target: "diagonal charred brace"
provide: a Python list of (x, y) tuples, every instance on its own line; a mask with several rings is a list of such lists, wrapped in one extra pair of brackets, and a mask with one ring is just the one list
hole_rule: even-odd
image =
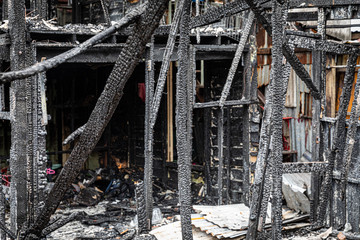
[[(321, 95), (319, 91), (314, 84), (309, 74), (304, 67), (289, 45), (285, 40), (282, 45), (283, 50), (283, 54), (301, 80), (305, 83), (310, 90), (312, 96), (316, 99), (321, 99)], [(249, 6), (251, 10), (255, 13), (255, 15), (260, 23), (262, 24), (264, 28), (271, 37), (272, 31), (271, 24), (266, 14), (265, 9), (259, 0), (245, 0)]]

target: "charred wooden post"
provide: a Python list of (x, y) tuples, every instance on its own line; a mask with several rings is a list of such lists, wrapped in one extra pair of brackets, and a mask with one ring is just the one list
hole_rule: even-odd
[(104, 16), (104, 18), (108, 26), (111, 26), (111, 22), (109, 13), (107, 4), (106, 4), (105, 0), (99, 0), (101, 1), (101, 5), (103, 10)]
[(145, 158), (144, 175), (144, 184), (146, 209), (147, 218), (151, 226), (151, 224), (153, 205), (153, 193), (152, 189), (153, 181), (153, 140), (154, 142), (153, 136), (154, 126), (150, 124), (151, 112), (151, 105), (154, 95), (154, 87), (155, 83), (154, 74), (154, 38), (152, 38), (152, 42), (146, 54), (146, 58), (145, 81), (146, 92), (145, 99), (145, 129), (144, 154)]
[(188, 123), (190, 111), (189, 100), (189, 62), (190, 26), (189, 24), (190, 18), (190, 1), (185, 1), (184, 8), (181, 18), (180, 27), (180, 42), (178, 51), (179, 63), (176, 86), (176, 129), (177, 149), (178, 159), (178, 179), (179, 196), (181, 220), (182, 232), (182, 239), (187, 240), (193, 239), (191, 221), (191, 161), (192, 159), (190, 145), (191, 147), (188, 130)]
[(224, 141), (224, 110), (221, 106), (218, 110), (217, 125), (218, 153), (218, 174), (217, 178), (218, 192), (218, 205), (222, 205), (223, 203), (223, 173), (224, 163), (223, 159)]
[[(25, 222), (27, 217), (27, 201), (26, 178), (27, 173), (26, 168), (27, 163), (26, 159), (27, 155), (27, 121), (25, 113), (26, 111), (26, 82), (21, 80), (12, 82), (10, 93), (11, 125), (11, 140), (10, 163), (10, 170), (12, 175), (11, 192), (10, 203), (11, 201), (11, 209), (10, 213), (11, 219), (11, 229), (13, 232), (17, 232)], [(26, 60), (25, 11), (25, 0), (9, 0), (9, 24), (11, 44), (10, 49), (11, 68), (13, 71), (23, 69), (26, 65)]]
[(237, 47), (237, 49), (227, 76), (226, 82), (222, 91), (219, 103), (219, 107), (223, 107), (227, 98), (229, 94), (232, 83), (237, 69), (246, 43), (254, 20), (254, 16), (253, 12), (250, 12), (249, 15), (248, 19), (243, 29), (241, 38)]
[(138, 220), (138, 232), (139, 236), (140, 234), (148, 232), (149, 228), (149, 222), (147, 217), (146, 208), (145, 193), (144, 188), (145, 186), (143, 182), (141, 181), (139, 181), (136, 185), (135, 195), (136, 199), (137, 216)]
[[(36, 144), (32, 144), (36, 141), (36, 135), (33, 135), (37, 128), (35, 123), (34, 125), (34, 119), (33, 117), (34, 111), (33, 107), (35, 91), (35, 83), (34, 78), (28, 78), (25, 80), (26, 88), (26, 107), (27, 125), (27, 129), (26, 142), (27, 140), (26, 157), (27, 162), (26, 164), (27, 176), (26, 174), (27, 182), (27, 187), (26, 185), (27, 193), (27, 226), (34, 220), (34, 194), (37, 189), (37, 184), (33, 181), (37, 180), (34, 177), (34, 157), (33, 153), (35, 147), (36, 149)], [(26, 61), (32, 63), (33, 59), (32, 49), (27, 48)]]
[(282, 163), (283, 157), (282, 152), (283, 148), (282, 141), (282, 115), (285, 101), (283, 97), (284, 93), (283, 73), (282, 58), (283, 53), (282, 44), (282, 40), (284, 36), (284, 31), (286, 19), (284, 16), (284, 6), (281, 6), (277, 1), (273, 0), (272, 3), (272, 41), (273, 45), (272, 50), (272, 81), (274, 81), (273, 94), (273, 109), (271, 121), (272, 121), (271, 147), (270, 160), (269, 160), (273, 185), (272, 186), (272, 212), (271, 216), (272, 222), (272, 239), (281, 239), (282, 237), (281, 230), (282, 232)]
[[(313, 61), (312, 76), (315, 86), (319, 89), (321, 89), (322, 99), (320, 100), (313, 98), (312, 115), (312, 161), (319, 161), (321, 158), (320, 154), (321, 138), (321, 125), (320, 120), (322, 111), (321, 109), (325, 110), (326, 96), (326, 90), (325, 86), (326, 80), (326, 52), (317, 51), (313, 51), (312, 54)], [(311, 218), (312, 222), (315, 222), (316, 214), (316, 210), (318, 202), (319, 184), (319, 177), (315, 174), (311, 174), (311, 187), (312, 189), (310, 198), (311, 202)], [(325, 41), (325, 31), (326, 21), (325, 10), (320, 7), (318, 15), (318, 32), (322, 37)], [(323, 64), (325, 59), (325, 65)], [(326, 112), (324, 110), (323, 114)]]
[(156, 120), (160, 105), (161, 99), (165, 84), (170, 64), (170, 60), (174, 49), (176, 37), (179, 27), (180, 19), (184, 8), (184, 4), (186, 0), (180, 0), (175, 10), (175, 14), (171, 25), (169, 35), (163, 57), (160, 71), (155, 91), (154, 97), (151, 103), (150, 126), (154, 127)]
[[(354, 79), (355, 67), (357, 58), (357, 54), (352, 54), (349, 58), (344, 80), (344, 84), (340, 102), (340, 104), (333, 140), (330, 153), (329, 152), (327, 158), (328, 164), (324, 180), (322, 186), (320, 194), (320, 200), (319, 205), (317, 211), (317, 220), (316, 222), (318, 226), (322, 226), (325, 218), (327, 205), (328, 203), (332, 185), (333, 181), (333, 172), (335, 165), (336, 158), (339, 153), (343, 153), (343, 146), (344, 148), (343, 140), (344, 134), (346, 131), (346, 120), (347, 110), (349, 103), (351, 94), (351, 90)], [(337, 192), (333, 194), (337, 197)]]
[(46, 103), (46, 73), (41, 73), (40, 72), (34, 80), (35, 89), (34, 87), (33, 117), (33, 123), (34, 127), (33, 132), (34, 139), (33, 143), (34, 147), (33, 147), (34, 181), (34, 185), (37, 187), (34, 190), (34, 206), (35, 208), (34, 215), (35, 219), (44, 205), (46, 196), (44, 192), (47, 185), (46, 170), (47, 165), (46, 142), (46, 127), (48, 123), (48, 119)]
[[(356, 139), (355, 140), (358, 127), (358, 120), (360, 116), (360, 81), (357, 81), (355, 87), (354, 96), (354, 100), (352, 104), (349, 127), (348, 127), (346, 139), (346, 145), (344, 153), (344, 166), (341, 172), (341, 184), (338, 197), (343, 201), (346, 207), (346, 189), (347, 181), (352, 160), (352, 155)], [(360, 70), (358, 73), (358, 80), (360, 77)]]
[[(3, 190), (3, 186), (1, 182), (0, 187), (0, 222), (5, 224), (5, 206), (6, 208), (5, 201), (5, 196)], [(6, 240), (6, 232), (4, 230), (0, 230), (0, 239), (2, 240)], [(0, 179), (2, 179), (2, 174), (0, 174)]]
[[(254, 172), (255, 162), (251, 162), (252, 157), (251, 154), (255, 154), (257, 152), (252, 150), (257, 143), (253, 142), (253, 135), (259, 133), (256, 129), (260, 123), (259, 118), (257, 121), (257, 104), (243, 105), (244, 116), (243, 123), (243, 153), (244, 159), (243, 166), (244, 170), (243, 183), (244, 200), (245, 204), (249, 206), (250, 202), (250, 198), (251, 194), (250, 189), (252, 175)], [(252, 33), (249, 37), (249, 52), (245, 56), (245, 66), (243, 93), (243, 99), (248, 99), (256, 102), (257, 96), (257, 50), (255, 34), (255, 28), (254, 24), (251, 31)]]
[(230, 139), (231, 133), (231, 108), (226, 108), (226, 125), (225, 129), (226, 137), (226, 144), (225, 142), (226, 148), (225, 160), (226, 176), (226, 204), (230, 204), (231, 202), (230, 194), (231, 170), (231, 155), (230, 151), (231, 145), (231, 137)]
[(112, 72), (109, 77), (102, 93), (98, 100), (96, 105), (77, 144), (74, 148), (69, 158), (57, 179), (46, 200), (44, 206), (35, 221), (30, 227), (26, 234), (26, 239), (33, 239), (32, 235), (41, 236), (42, 231), (47, 224), (51, 216), (55, 211), (65, 192), (81, 170), (84, 162), (96, 145), (102, 134), (106, 126), (113, 114), (123, 94), (123, 90), (126, 83), (133, 71), (144, 51), (146, 43), (149, 41), (154, 31), (157, 27), (162, 16), (165, 11), (168, 1), (166, 0), (149, 0), (144, 13), (139, 18), (137, 22), (133, 25), (132, 32), (128, 38), (124, 48), (122, 50)]

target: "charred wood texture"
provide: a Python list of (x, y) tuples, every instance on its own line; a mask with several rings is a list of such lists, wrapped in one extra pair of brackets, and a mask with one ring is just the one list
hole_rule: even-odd
[(85, 128), (86, 124), (85, 124), (77, 129), (72, 133), (64, 140), (62, 144), (65, 145), (66, 145), (72, 142), (82, 134)]
[(321, 39), (314, 39), (306, 37), (292, 35), (287, 37), (287, 41), (292, 44), (296, 46), (296, 47), (309, 49), (314, 50), (322, 51), (335, 54), (359, 54), (360, 52), (359, 48), (353, 46), (349, 44), (344, 44), (329, 40)]
[(65, 216), (52, 223), (52, 224), (46, 227), (42, 232), (42, 236), (44, 237), (58, 229), (62, 227), (68, 223), (73, 221), (75, 220), (79, 220), (85, 217), (87, 213), (83, 212), (75, 212), (66, 217)]
[(149, 222), (147, 218), (146, 208), (145, 199), (145, 195), (144, 188), (145, 186), (143, 182), (141, 181), (136, 184), (136, 189), (135, 193), (136, 197), (136, 203), (138, 222), (138, 234), (141, 234), (147, 232), (149, 228)]
[(218, 177), (217, 181), (218, 189), (218, 205), (222, 205), (223, 203), (223, 175), (224, 161), (223, 157), (224, 147), (224, 110), (221, 106), (218, 110), (218, 116), (217, 121), (218, 123), (217, 128), (217, 132), (218, 144), (217, 142), (218, 148)]
[(99, 0), (101, 1), (101, 5), (103, 10), (105, 20), (108, 26), (112, 25), (111, 24), (111, 22), (109, 14), (109, 10), (107, 5), (105, 1), (106, 0)]
[[(0, 223), (3, 223), (4, 225), (5, 228), (5, 208), (6, 207), (5, 202), (5, 196), (3, 192), (3, 186), (4, 185), (0, 184)], [(0, 239), (2, 240), (6, 240), (6, 232), (2, 230), (0, 230)], [(1, 179), (2, 179), (1, 173), (0, 175)]]
[(123, 90), (126, 83), (133, 71), (144, 51), (146, 44), (150, 39), (159, 22), (165, 11), (168, 0), (149, 0), (145, 12), (141, 15), (132, 28), (132, 32), (128, 38), (124, 48), (123, 48), (115, 65), (107, 81), (103, 91), (97, 102), (95, 107), (78, 142), (74, 148), (69, 158), (59, 176), (46, 201), (44, 206), (36, 220), (27, 233), (26, 239), (31, 239), (31, 235), (41, 236), (41, 233), (52, 215), (55, 211), (63, 196), (70, 185), (75, 179), (89, 155), (96, 145), (100, 138), (107, 124), (110, 120), (123, 94)]
[[(344, 84), (341, 97), (337, 120), (335, 127), (335, 131), (333, 136), (333, 141), (330, 152), (327, 157), (328, 164), (324, 181), (323, 182), (320, 194), (320, 200), (319, 205), (317, 211), (317, 225), (322, 227), (324, 220), (327, 206), (329, 199), (331, 188), (333, 181), (333, 172), (335, 165), (336, 155), (343, 153), (344, 148), (343, 140), (344, 134), (346, 131), (346, 121), (347, 111), (350, 99), (352, 86), (354, 79), (355, 68), (357, 57), (358, 56), (354, 54), (350, 55), (345, 75)], [(338, 193), (334, 193), (335, 195)]]
[(192, 160), (190, 144), (188, 124), (190, 111), (188, 110), (193, 107), (189, 105), (189, 97), (191, 89), (189, 89), (189, 70), (190, 66), (189, 62), (190, 26), (190, 1), (185, 1), (180, 23), (180, 42), (178, 51), (179, 61), (179, 65), (177, 74), (176, 91), (176, 115), (175, 119), (176, 125), (177, 154), (178, 156), (178, 182), (179, 196), (181, 220), (182, 232), (182, 239), (187, 240), (193, 240), (191, 221), (191, 160)]
[(151, 112), (151, 104), (153, 99), (154, 93), (154, 87), (155, 83), (154, 74), (155, 74), (154, 67), (154, 42), (152, 41), (149, 49), (146, 54), (145, 84), (146, 88), (145, 109), (145, 131), (144, 154), (145, 158), (144, 175), (144, 189), (146, 208), (147, 220), (151, 223), (152, 218), (153, 202), (153, 154), (153, 149), (154, 139), (153, 135), (154, 127), (150, 124)]
[[(26, 82), (20, 80), (12, 82), (10, 91), (11, 137), (10, 164), (10, 169), (12, 176), (10, 189), (10, 204), (11, 230), (16, 233), (26, 221), (27, 213), (27, 200), (26, 179), (27, 173), (26, 169), (27, 161), (27, 116), (23, 113), (26, 113), (26, 98)], [(23, 69), (26, 65), (26, 47), (25, 24), (25, 0), (11, 0), (9, 3), (9, 26), (11, 43), (10, 50), (11, 68), (13, 71)]]
[(100, 43), (100, 42), (108, 37), (112, 34), (116, 32), (134, 22), (138, 19), (140, 15), (144, 14), (146, 7), (146, 3), (141, 5), (140, 5), (132, 10), (127, 14), (118, 22), (112, 26), (100, 33), (89, 39), (75, 48), (63, 53), (56, 56), (50, 59), (37, 64), (33, 65), (22, 70), (14, 69), (10, 72), (0, 74), (0, 80), (2, 83), (11, 81), (17, 79), (23, 79), (31, 76), (41, 72), (44, 72), (66, 62), (69, 59), (89, 49), (96, 44)]
[(219, 101), (219, 106), (222, 108), (229, 94), (232, 83), (237, 69), (244, 49), (246, 43), (254, 20), (254, 16), (253, 12), (250, 12), (249, 15), (248, 19), (242, 31), (242, 35), (240, 40), (233, 60), (223, 89), (220, 100)]
[[(326, 115), (326, 73), (326, 52), (318, 51), (312, 51), (313, 64), (312, 73), (315, 86), (319, 89), (321, 89), (321, 93), (322, 97), (321, 101), (314, 99), (313, 98), (312, 113), (312, 161), (321, 161), (322, 157), (320, 152), (323, 152), (323, 145), (325, 144), (321, 142), (325, 140), (321, 138), (321, 132), (322, 126), (320, 122), (320, 117), (322, 113)], [(319, 185), (320, 183), (318, 174), (311, 174), (311, 194), (310, 198), (311, 216), (311, 221), (315, 223), (316, 214), (316, 210), (318, 203), (318, 195), (320, 190)], [(325, 40), (326, 36), (325, 25), (326, 27), (326, 16), (324, 8), (320, 8), (318, 15), (318, 24), (317, 29), (321, 39)]]
[[(352, 106), (350, 119), (350, 123), (347, 132), (346, 141), (346, 145), (344, 153), (344, 166), (341, 172), (341, 176), (340, 183), (337, 187), (339, 192), (337, 196), (338, 198), (337, 200), (343, 205), (342, 208), (346, 208), (346, 201), (347, 203), (346, 194), (346, 190), (349, 173), (352, 162), (352, 155), (356, 139), (356, 135), (358, 127), (358, 120), (360, 116), (360, 81), (357, 81), (355, 86), (354, 99)], [(345, 223), (346, 219), (347, 218), (343, 218), (341, 223)], [(359, 71), (357, 80), (360, 76), (360, 71)]]
[(284, 7), (280, 5), (277, 1), (273, 0), (272, 17), (272, 41), (273, 45), (272, 50), (272, 81), (274, 81), (273, 94), (273, 108), (271, 120), (272, 122), (271, 146), (270, 147), (271, 151), (269, 160), (272, 180), (272, 210), (271, 214), (272, 226), (272, 239), (281, 239), (282, 237), (281, 230), (282, 232), (282, 163), (283, 157), (282, 152), (283, 148), (282, 139), (282, 116), (285, 100), (283, 97), (284, 93), (283, 72), (282, 60), (283, 56), (282, 45), (282, 40), (284, 36), (285, 20)]

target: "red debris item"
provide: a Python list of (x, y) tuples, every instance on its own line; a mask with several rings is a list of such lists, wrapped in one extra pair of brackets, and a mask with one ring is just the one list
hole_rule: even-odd
[(55, 171), (49, 168), (46, 170), (46, 174), (48, 175), (52, 175), (55, 174)]
[(139, 99), (140, 97), (142, 101), (145, 102), (146, 91), (145, 88), (145, 83), (138, 83), (138, 93)]

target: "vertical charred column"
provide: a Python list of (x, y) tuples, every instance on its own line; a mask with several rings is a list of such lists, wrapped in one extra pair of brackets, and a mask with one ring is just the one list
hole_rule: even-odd
[(188, 126), (189, 112), (189, 98), (188, 94), (189, 78), (189, 47), (190, 41), (189, 37), (190, 31), (190, 1), (186, 1), (185, 3), (183, 12), (181, 17), (180, 28), (180, 42), (178, 51), (179, 63), (176, 86), (176, 134), (177, 144), (178, 166), (178, 179), (179, 196), (182, 232), (182, 239), (187, 240), (193, 239), (192, 235), (191, 218), (191, 150), (189, 140)]
[(34, 165), (34, 183), (36, 187), (34, 194), (34, 203), (35, 209), (34, 213), (35, 219), (44, 205), (46, 196), (44, 191), (47, 183), (46, 174), (47, 157), (46, 150), (46, 125), (48, 124), (48, 120), (46, 102), (46, 73), (39, 73), (35, 79), (34, 97), (33, 108), (33, 116), (34, 130), (33, 135), (35, 140), (37, 140), (33, 142), (34, 147), (33, 151)]
[(223, 203), (223, 168), (224, 162), (223, 155), (224, 145), (223, 147), (224, 141), (224, 111), (223, 107), (218, 108), (217, 128), (217, 135), (218, 141), (217, 146), (218, 144), (218, 174), (217, 178), (218, 192), (218, 205), (222, 205)]
[[(325, 59), (325, 65), (326, 63), (326, 53), (319, 51), (312, 51), (313, 65), (312, 72), (314, 85), (319, 89), (321, 89), (322, 99), (320, 100), (313, 98), (312, 115), (312, 161), (318, 161), (321, 159), (320, 152), (321, 141), (321, 125), (320, 121), (321, 109), (325, 109), (325, 95), (326, 91), (325, 87), (326, 77), (326, 71), (325, 66), (323, 63), (323, 59)], [(313, 223), (316, 218), (316, 208), (318, 203), (319, 183), (319, 178), (314, 174), (311, 175), (312, 180), (311, 189), (312, 187), (311, 203), (311, 219)], [(318, 14), (318, 33), (321, 34), (322, 38), (325, 39), (325, 24), (326, 18), (324, 9), (320, 7)]]
[[(3, 192), (3, 188), (1, 174), (0, 172), (0, 222), (5, 223), (5, 197)], [(0, 239), (2, 240), (6, 240), (6, 235), (5, 231), (1, 230), (0, 231)]]
[(144, 181), (146, 204), (146, 211), (149, 223), (152, 218), (153, 200), (152, 193), (153, 163), (153, 133), (154, 125), (150, 124), (150, 118), (152, 114), (152, 108), (151, 104), (153, 99), (154, 91), (154, 86), (155, 82), (154, 77), (154, 43), (152, 37), (152, 42), (146, 54), (145, 85), (146, 89), (145, 108), (145, 140), (144, 144), (145, 152), (145, 162)]
[[(26, 220), (27, 193), (26, 188), (26, 143), (27, 130), (26, 111), (26, 82), (22, 80), (16, 80), (11, 83), (10, 96), (11, 128), (11, 140), (10, 163), (10, 170), (12, 175), (11, 184), (11, 195), (10, 199), (11, 205), (10, 207), (11, 225), (12, 232), (16, 232)], [(25, 31), (25, 0), (9, 0), (9, 25), (11, 44), (10, 48), (11, 70), (19, 70), (25, 67), (26, 63), (26, 58), (25, 54), (26, 50)]]
[(273, 93), (273, 108), (271, 120), (272, 124), (271, 144), (270, 147), (271, 150), (269, 162), (271, 171), (272, 183), (272, 212), (271, 216), (272, 220), (272, 239), (281, 239), (282, 237), (281, 230), (282, 232), (282, 162), (283, 158), (282, 151), (283, 150), (282, 143), (282, 116), (284, 105), (284, 100), (283, 96), (284, 92), (283, 88), (284, 84), (282, 81), (283, 77), (283, 71), (282, 60), (283, 58), (282, 43), (284, 36), (284, 32), (285, 22), (283, 8), (276, 0), (272, 0), (272, 5), (272, 43), (273, 44), (272, 51), (272, 80), (274, 84), (272, 89)]
[(141, 181), (139, 181), (136, 185), (136, 191), (135, 189), (136, 199), (136, 203), (138, 222), (138, 234), (141, 234), (148, 231), (149, 225), (149, 221), (148, 223), (146, 209), (145, 200), (144, 183)]

